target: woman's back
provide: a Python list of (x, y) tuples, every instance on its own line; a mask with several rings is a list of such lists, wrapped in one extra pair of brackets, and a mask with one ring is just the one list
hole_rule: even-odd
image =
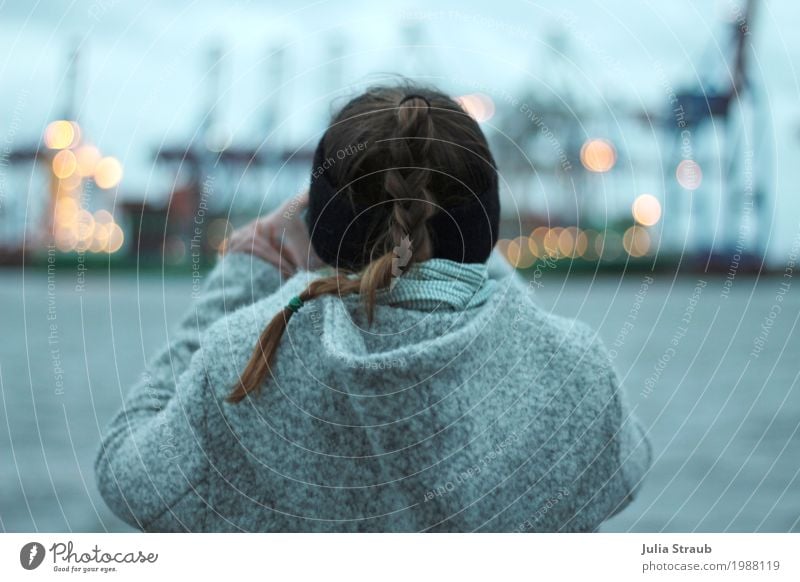
[[(600, 344), (586, 326), (545, 314), (535, 306), (527, 286), (516, 276), (489, 279), (487, 263), (498, 240), (500, 205), (497, 168), (482, 128), (456, 101), (438, 90), (412, 86), (375, 87), (349, 101), (334, 117), (316, 146), (308, 195), (235, 232), (228, 241), (228, 253), (210, 275), (205, 292), (168, 348), (156, 359), (110, 428), (97, 460), (98, 485), (114, 511), (139, 528), (159, 530), (360, 531), (591, 530), (628, 503), (649, 461), (648, 444), (617, 393), (616, 377)], [(283, 284), (277, 267), (286, 270), (286, 259), (302, 271)], [(328, 270), (312, 268), (312, 255)]]
[[(184, 363), (193, 380), (179, 390), (168, 436), (155, 425), (119, 446), (110, 438), (98, 464), (102, 492), (113, 509), (144, 529), (208, 531), (588, 531), (625, 506), (649, 462), (649, 446), (617, 394), (616, 378), (602, 347), (586, 325), (545, 314), (534, 304), (528, 286), (515, 276), (476, 282), (474, 269), (439, 260), (411, 270), (378, 300), (371, 326), (357, 298), (324, 297), (303, 308), (291, 319), (277, 354), (269, 387), (235, 405), (225, 400), (257, 341), (262, 322), (309, 282), (302, 272), (279, 288), (276, 269), (246, 255), (230, 255), (216, 268), (202, 301), (186, 321), (184, 332), (199, 344), (201, 356)], [(429, 284), (443, 269), (451, 275), (463, 271), (466, 284), (445, 286)], [(157, 386), (159, 374), (173, 376), (182, 349), (177, 352), (148, 380)], [(120, 416), (119, 440), (130, 415)]]

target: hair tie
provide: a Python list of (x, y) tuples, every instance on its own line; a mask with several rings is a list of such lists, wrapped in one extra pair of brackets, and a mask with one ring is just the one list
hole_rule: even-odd
[(293, 296), (290, 300), (286, 306), (291, 312), (295, 313), (302, 307), (304, 303), (300, 296)]
[(402, 105), (406, 102), (412, 99), (417, 98), (423, 100), (427, 106), (428, 109), (430, 109), (431, 105), (429, 100), (423, 95), (417, 94), (412, 93), (407, 95), (399, 102), (398, 106)]

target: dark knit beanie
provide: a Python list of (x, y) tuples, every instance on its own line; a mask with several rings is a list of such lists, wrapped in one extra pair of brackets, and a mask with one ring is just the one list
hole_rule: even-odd
[[(370, 262), (371, 242), (379, 236), (387, 223), (394, 201), (388, 200), (368, 205), (354, 202), (345, 189), (340, 191), (330, 180), (325, 170), (324, 135), (315, 151), (306, 220), (314, 251), (327, 265), (358, 271)], [(481, 263), (486, 261), (497, 241), (498, 235), (500, 207), (496, 172), (492, 172), (489, 186), (482, 192), (464, 191), (458, 204), (440, 207), (428, 221), (428, 228), (433, 246), (433, 258), (447, 259), (461, 263)], [(493, 167), (495, 161), (489, 160)]]

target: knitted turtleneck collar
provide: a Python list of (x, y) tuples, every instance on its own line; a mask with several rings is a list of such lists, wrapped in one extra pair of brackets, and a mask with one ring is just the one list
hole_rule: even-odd
[[(430, 259), (419, 263), (415, 263), (403, 269), (390, 288), (378, 290), (375, 297), (378, 304), (430, 311), (439, 309), (460, 310), (476, 307), (484, 303), (495, 292), (497, 282), (489, 277), (488, 268), (485, 263), (459, 263), (446, 259)], [(318, 277), (333, 275), (334, 269), (327, 267), (313, 274)]]
[[(445, 259), (434, 258), (399, 269), (399, 275), (394, 279), (390, 288), (378, 290), (376, 294), (376, 302), (380, 304), (426, 311), (444, 310), (462, 310), (479, 306), (487, 301), (497, 288), (497, 281), (489, 276), (487, 263), (461, 263)], [(335, 270), (329, 266), (308, 274), (311, 279), (306, 279), (306, 285), (313, 279), (335, 275)]]
[(446, 259), (435, 258), (423, 262), (414, 264), (394, 280), (391, 288), (382, 290), (377, 293), (377, 299), (379, 303), (412, 309), (427, 310), (444, 309), (461, 310), (478, 306), (485, 302), (495, 290), (496, 282), (488, 277), (488, 271), (485, 263), (460, 263)]

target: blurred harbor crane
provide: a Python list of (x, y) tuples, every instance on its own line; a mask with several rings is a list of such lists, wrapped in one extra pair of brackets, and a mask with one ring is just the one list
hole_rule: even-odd
[[(770, 167), (769, 152), (766, 137), (770, 127), (770, 121), (762, 103), (759, 86), (750, 79), (748, 56), (752, 51), (753, 21), (757, 0), (746, 0), (738, 17), (729, 22), (728, 45), (724, 67), (712, 66), (709, 58), (701, 59), (696, 69), (700, 72), (697, 83), (676, 92), (673, 110), (661, 118), (662, 126), (671, 140), (668, 169), (674, 170), (676, 179), (668, 182), (673, 222), (669, 227), (674, 235), (696, 245), (703, 254), (704, 268), (728, 269), (733, 259), (739, 268), (759, 269), (763, 261), (770, 219), (767, 204), (768, 183), (766, 177)], [(707, 211), (709, 204), (707, 192), (701, 191), (704, 169), (709, 178), (713, 173), (720, 176), (720, 205), (716, 224)], [(679, 212), (687, 205), (692, 209), (689, 213)], [(719, 50), (716, 43), (709, 52)]]

